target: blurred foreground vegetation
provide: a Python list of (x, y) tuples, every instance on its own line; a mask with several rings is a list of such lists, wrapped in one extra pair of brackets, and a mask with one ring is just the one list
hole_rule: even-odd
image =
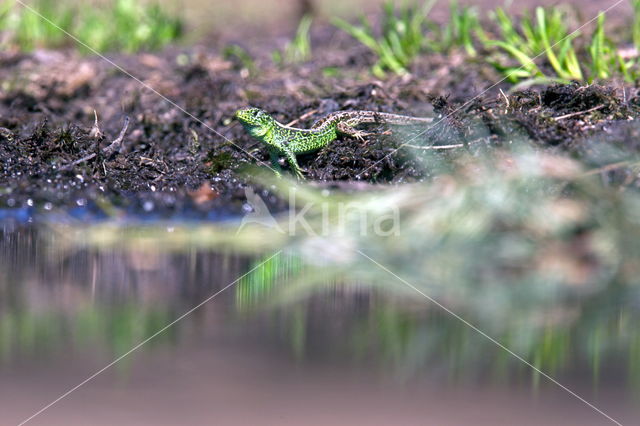
[[(438, 175), (432, 182), (356, 191), (315, 188), (252, 172), (261, 183), (273, 186), (284, 199), (295, 199), (295, 211), (276, 216), (277, 226), (263, 222), (171, 227), (171, 232), (152, 226), (126, 227), (116, 224), (74, 227), (54, 224), (57, 252), (82, 249), (178, 253), (200, 249), (244, 254), (256, 258), (254, 270), (233, 286), (236, 313), (242, 316), (267, 315), (281, 328), (271, 329), (275, 337), (285, 339), (296, 357), (314, 356), (311, 348), (318, 346), (316, 330), (327, 327), (314, 304), (334, 295), (343, 303), (351, 302), (346, 309), (349, 320), (329, 336), (324, 350), (358, 361), (374, 361), (408, 375), (437, 364), (451, 379), (472, 380), (488, 376), (501, 380), (532, 377), (531, 370), (462, 322), (461, 317), (547, 373), (561, 375), (588, 371), (595, 383), (605, 379), (603, 371), (624, 368), (624, 381), (636, 388), (640, 383), (640, 279), (640, 195), (629, 179), (640, 171), (640, 157), (617, 147), (592, 139), (592, 154), (578, 161), (564, 154), (542, 153), (524, 138), (515, 138), (510, 146), (470, 154), (463, 150), (448, 159), (432, 151), (423, 153), (424, 165)], [(304, 221), (294, 216), (303, 210)], [(460, 317), (440, 308), (435, 301)]]
[[(243, 293), (242, 306), (280, 303), (291, 304), (330, 290), (336, 282), (359, 289), (367, 288), (387, 301), (374, 303), (366, 322), (347, 331), (354, 353), (370, 354), (374, 351), (404, 371), (427, 366), (444, 359), (454, 376), (460, 374), (468, 379), (490, 373), (512, 377), (507, 373), (512, 367), (526, 375), (531, 372), (503, 350), (433, 303), (431, 298), (491, 336), (544, 371), (556, 374), (588, 366), (595, 381), (599, 380), (602, 365), (625, 366), (630, 384), (640, 385), (640, 331), (636, 326), (640, 318), (640, 215), (640, 195), (636, 188), (624, 187), (625, 174), (639, 172), (640, 159), (610, 147), (598, 146), (594, 157), (581, 162), (563, 156), (538, 153), (522, 141), (510, 149), (475, 158), (465, 155), (446, 165), (437, 160), (441, 174), (432, 185), (410, 185), (352, 197), (328, 196), (317, 190), (299, 190), (298, 206), (316, 206), (316, 218), (310, 212), (313, 236), (305, 229), (288, 243), (289, 255), (302, 260), (306, 266), (299, 274), (290, 274), (300, 268), (296, 262), (286, 277), (275, 272), (272, 260), (239, 284), (237, 291)], [(389, 224), (389, 205), (399, 208), (400, 233), (380, 235), (374, 228), (380, 219)], [(360, 206), (345, 218), (338, 212), (344, 203)], [(611, 164), (632, 167), (621, 174)], [(256, 225), (251, 231), (251, 239), (259, 231)], [(331, 219), (326, 219), (327, 203)]]

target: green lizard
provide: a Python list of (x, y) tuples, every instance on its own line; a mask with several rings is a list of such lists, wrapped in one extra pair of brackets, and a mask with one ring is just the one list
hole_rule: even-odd
[(331, 113), (314, 123), (310, 129), (303, 129), (286, 126), (278, 122), (266, 112), (258, 108), (247, 108), (236, 111), (235, 117), (239, 120), (250, 135), (268, 146), (273, 167), (279, 173), (278, 155), (284, 155), (297, 177), (303, 178), (302, 172), (296, 160), (296, 155), (311, 152), (324, 147), (337, 138), (339, 134), (345, 134), (362, 140), (364, 136), (372, 135), (354, 128), (359, 125), (365, 123), (400, 125), (411, 125), (431, 123), (433, 118), (421, 118), (371, 111), (343, 111)]

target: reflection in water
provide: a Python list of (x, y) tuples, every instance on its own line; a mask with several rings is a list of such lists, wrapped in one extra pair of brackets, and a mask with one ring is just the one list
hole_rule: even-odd
[[(310, 345), (330, 349), (331, 354), (321, 350), (325, 356), (339, 355), (341, 360), (372, 361), (382, 372), (392, 372), (407, 379), (426, 369), (434, 373), (434, 366), (448, 382), (488, 381), (503, 383), (518, 381), (539, 385), (540, 375), (451, 315), (443, 312), (418, 295), (407, 296), (406, 289), (392, 285), (374, 289), (365, 283), (348, 284), (354, 272), (338, 272), (343, 275), (337, 279), (334, 271), (327, 271), (326, 267), (303, 266), (298, 256), (284, 254), (265, 263), (255, 261), (260, 267), (238, 283), (236, 305), (240, 307), (282, 304), (286, 306), (297, 306), (286, 329), (295, 330), (305, 321), (305, 335), (318, 329), (322, 332), (311, 337)], [(525, 316), (526, 322), (516, 315), (510, 324), (501, 324), (493, 333), (502, 344), (531, 361), (535, 367), (553, 375), (588, 378), (595, 387), (602, 381), (640, 390), (640, 333), (637, 310), (613, 291), (609, 300), (602, 298), (574, 306), (563, 303), (538, 303), (539, 317)], [(338, 314), (328, 315), (326, 305), (337, 300), (351, 302)], [(328, 324), (338, 316), (342, 321), (336, 333), (327, 335)], [(298, 311), (301, 301), (308, 301), (302, 314)], [(306, 352), (307, 356), (319, 355), (315, 350)]]
[[(329, 379), (335, 395), (374, 392), (370, 388), (346, 391), (353, 383), (350, 371), (358, 371), (370, 380), (393, 380), (395, 384), (418, 395), (434, 383), (468, 390), (477, 398), (476, 386), (489, 386), (503, 405), (510, 397), (499, 389), (538, 387), (538, 376), (457, 320), (443, 314), (424, 300), (408, 297), (406, 292), (382, 291), (340, 269), (305, 264), (302, 256), (290, 251), (261, 264), (266, 259), (200, 248), (167, 249), (162, 231), (155, 242), (121, 249), (66, 245), (62, 235), (33, 227), (6, 229), (0, 235), (0, 384), (0, 401), (14, 390), (25, 399), (14, 406), (1, 408), (20, 421), (65, 390), (149, 336), (255, 266), (261, 265), (230, 289), (149, 343), (137, 354), (116, 365), (114, 373), (120, 378), (114, 386), (134, 399), (136, 383), (161, 379), (140, 379), (150, 370), (164, 373), (175, 368), (176, 386), (194, 386), (204, 392), (237, 387), (239, 382), (260, 388), (259, 379), (242, 375), (240, 366), (268, 364), (282, 381), (263, 389), (300, 398), (296, 385), (322, 399), (328, 395), (306, 389)], [(555, 321), (548, 327), (504, 327), (499, 339), (547, 372), (586, 390), (597, 389), (602, 404), (613, 399), (619, 416), (634, 415), (619, 394), (639, 383), (640, 332), (630, 311), (606, 304), (584, 307), (578, 322)], [(584, 422), (596, 424), (602, 419), (572, 401), (562, 406)], [(172, 400), (174, 390), (164, 382), (155, 389), (157, 401)], [(407, 421), (414, 421), (427, 414), (404, 406)], [(397, 402), (391, 387), (375, 398)], [(549, 308), (549, 315), (573, 315)], [(68, 420), (69, 412), (62, 409), (59, 419)], [(223, 411), (228, 421), (238, 420), (229, 412)], [(159, 415), (155, 422), (172, 422)], [(197, 374), (190, 367), (208, 370)], [(229, 375), (209, 373), (229, 370)], [(221, 360), (233, 360), (234, 368)]]
[[(105, 250), (70, 249), (56, 245), (56, 235), (39, 232), (32, 227), (3, 233), (0, 242), (0, 352), (4, 361), (52, 352), (68, 346), (100, 345), (113, 354), (122, 353), (207, 297), (221, 285), (232, 281), (247, 264), (247, 260), (234, 255), (196, 252), (173, 254), (148, 249), (125, 252)], [(170, 329), (157, 340), (175, 341), (173, 334), (179, 329)]]

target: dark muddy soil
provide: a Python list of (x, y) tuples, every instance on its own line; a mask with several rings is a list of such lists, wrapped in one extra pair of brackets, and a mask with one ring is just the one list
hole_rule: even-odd
[[(500, 78), (489, 67), (459, 54), (431, 55), (416, 62), (411, 75), (379, 81), (367, 74), (373, 59), (363, 47), (339, 32), (329, 31), (314, 40), (314, 61), (277, 67), (260, 46), (248, 50), (258, 58), (249, 68), (236, 57), (225, 56), (223, 45), (167, 50), (158, 55), (114, 56), (108, 58), (123, 69), (97, 57), (80, 57), (67, 52), (38, 51), (32, 54), (1, 53), (0, 65), (0, 215), (26, 219), (38, 212), (57, 212), (80, 219), (110, 217), (129, 213), (154, 218), (168, 217), (218, 219), (241, 213), (245, 202), (244, 188), (249, 182), (242, 166), (268, 160), (268, 152), (231, 119), (236, 109), (251, 105), (270, 110), (279, 121), (302, 127), (335, 110), (372, 110), (439, 118), (434, 125), (425, 128), (379, 129), (381, 135), (362, 142), (345, 136), (319, 152), (298, 158), (309, 180), (361, 180), (381, 183), (401, 183), (428, 179), (439, 172), (438, 164), (462, 151), (476, 153), (525, 138), (540, 149), (560, 150), (589, 159), (595, 166), (604, 162), (598, 140), (619, 148), (620, 156), (638, 153), (640, 99), (635, 88), (616, 86), (554, 86), (505, 95), (509, 85), (501, 84), (482, 92)], [(264, 190), (260, 193), (273, 208), (284, 207), (284, 203)], [(629, 185), (637, 184), (624, 169), (615, 171)], [(117, 140), (127, 117), (131, 119), (123, 140)], [(439, 151), (419, 147), (447, 146)], [(412, 146), (398, 149), (404, 142)]]

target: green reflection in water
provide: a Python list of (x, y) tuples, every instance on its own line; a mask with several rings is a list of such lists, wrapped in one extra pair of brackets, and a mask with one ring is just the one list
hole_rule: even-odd
[(301, 257), (288, 253), (282, 254), (275, 256), (267, 256), (255, 261), (253, 265), (250, 269), (256, 268), (255, 270), (241, 279), (236, 286), (235, 293), (235, 305), (238, 310), (244, 311), (256, 306), (258, 304), (266, 302), (268, 298), (275, 290), (277, 286), (289, 281), (293, 277), (299, 274), (303, 274), (302, 269), (303, 263)]
[[(371, 274), (362, 274), (371, 280), (355, 279), (350, 273), (364, 269), (374, 271), (369, 265), (354, 262), (343, 265), (308, 264), (301, 252), (288, 251), (260, 264), (267, 256), (245, 263), (239, 270), (260, 266), (237, 283), (232, 300), (234, 311), (251, 321), (263, 315), (276, 320), (265, 323), (265, 333), (275, 340), (284, 339), (293, 358), (300, 360), (325, 357), (351, 361), (357, 365), (372, 365), (382, 372), (392, 372), (408, 380), (421, 372), (439, 375), (451, 382), (465, 382), (489, 379), (496, 382), (531, 381), (535, 386), (541, 379), (528, 368), (454, 318), (442, 312), (427, 300), (379, 275), (377, 284)], [(640, 332), (637, 311), (618, 303), (626, 297), (626, 291), (617, 294), (613, 285), (607, 292), (608, 298), (598, 296), (573, 306), (562, 301), (545, 305), (537, 303), (538, 319), (528, 314), (518, 317), (491, 330), (491, 336), (553, 376), (588, 371), (597, 386), (603, 372), (616, 365), (625, 367), (629, 383), (637, 387), (640, 383)], [(18, 357), (62, 353), (70, 348), (89, 347), (106, 347), (113, 356), (122, 354), (173, 320), (187, 308), (176, 308), (175, 294), (167, 294), (157, 302), (132, 302), (135, 298), (130, 291), (124, 303), (98, 303), (82, 300), (71, 309), (33, 308), (24, 303), (30, 299), (26, 292), (16, 292), (15, 287), (10, 297), (5, 298), (0, 315), (0, 353), (5, 364)], [(172, 328), (151, 342), (150, 346), (175, 342), (179, 328)], [(182, 264), (195, 271), (212, 261), (199, 262), (186, 257)], [(223, 268), (234, 269), (232, 258), (223, 255)], [(472, 323), (481, 324), (482, 316), (465, 315)], [(162, 261), (162, 272), (169, 273), (168, 262)], [(333, 304), (353, 301), (337, 310)], [(207, 291), (193, 299), (201, 300), (212, 291)], [(328, 327), (333, 320), (341, 325), (336, 328)], [(356, 302), (365, 297), (364, 307)]]
[[(98, 304), (81, 308), (74, 312), (46, 311), (37, 312), (27, 309), (10, 309), (0, 314), (0, 356), (3, 363), (8, 363), (17, 358), (30, 358), (52, 354), (62, 354), (71, 352), (80, 347), (106, 348), (114, 357), (124, 353), (169, 323), (173, 318), (173, 312), (162, 307), (147, 308), (132, 304), (110, 307)], [(174, 330), (170, 329), (147, 344), (151, 346), (172, 341), (175, 337)]]

